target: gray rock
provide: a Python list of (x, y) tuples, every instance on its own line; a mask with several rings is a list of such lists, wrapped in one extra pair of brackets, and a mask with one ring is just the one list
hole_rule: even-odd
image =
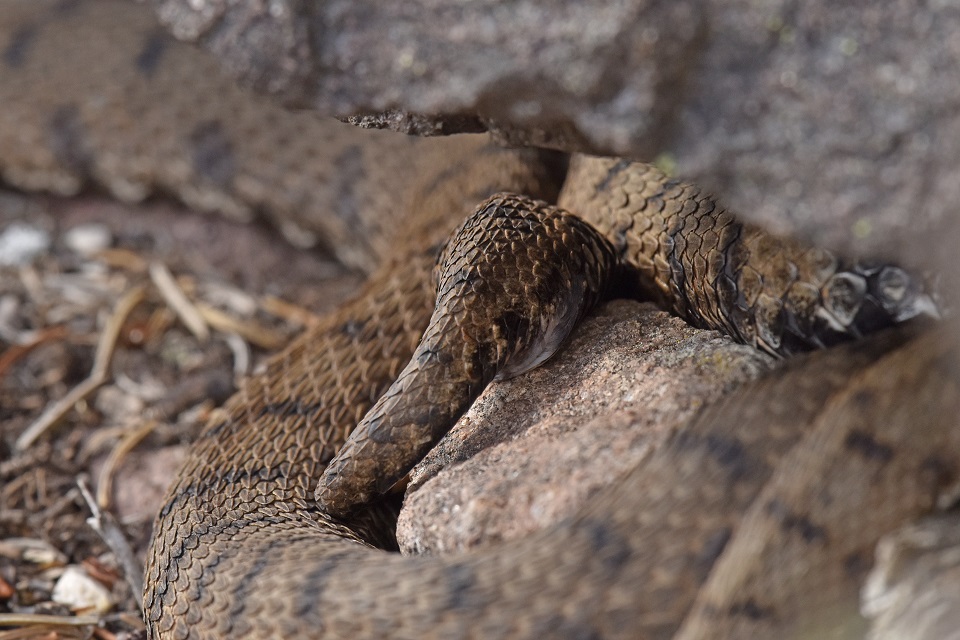
[(847, 253), (898, 258), (910, 264), (949, 264), (950, 242), (931, 242), (942, 235), (960, 197), (960, 77), (955, 70), (960, 51), (960, 5), (944, 0), (927, 3), (813, 0), (805, 3), (704, 0), (661, 3), (648, 0), (519, 2), (428, 0), (391, 4), (351, 0), (299, 3), (288, 0), (153, 0), (180, 36), (201, 40), (223, 56), (235, 71), (294, 105), (307, 106), (365, 124), (430, 134), (490, 128), (505, 141), (663, 161), (679, 174), (715, 190), (732, 209), (775, 230), (799, 235)]
[(774, 231), (798, 233), (819, 244), (831, 246), (846, 253), (889, 256), (917, 264), (950, 264), (951, 242), (936, 242), (946, 224), (955, 220), (960, 184), (956, 178), (960, 163), (960, 76), (955, 72), (960, 49), (960, 5), (948, 2), (917, 3), (819, 0), (814, 2), (712, 3), (711, 40), (692, 79), (672, 140), (664, 149), (675, 158), (678, 172), (717, 192), (731, 208)]
[(111, 231), (107, 225), (96, 223), (90, 223), (74, 226), (63, 233), (63, 242), (71, 250), (83, 256), (91, 256), (109, 247), (113, 239)]
[(478, 544), (520, 537), (575, 513), (598, 489), (611, 484), (636, 465), (675, 427), (687, 420), (699, 407), (772, 367), (772, 360), (749, 347), (738, 345), (714, 332), (695, 329), (647, 304), (618, 300), (602, 307), (578, 329), (570, 343), (549, 363), (514, 380), (492, 385), (439, 445), (415, 468), (397, 530), (402, 549), (409, 552), (432, 553), (466, 549)]
[(0, 266), (22, 266), (28, 264), (35, 258), (47, 251), (52, 243), (50, 235), (47, 231), (32, 225), (16, 222), (0, 230)]
[(868, 640), (960, 640), (960, 514), (955, 511), (929, 517), (884, 536), (877, 546), (876, 562), (862, 591), (861, 608), (863, 615), (872, 622)]

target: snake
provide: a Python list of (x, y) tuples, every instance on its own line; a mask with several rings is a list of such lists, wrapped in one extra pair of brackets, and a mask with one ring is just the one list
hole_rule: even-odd
[[(936, 306), (921, 279), (890, 263), (850, 260), (740, 222), (704, 191), (642, 162), (500, 147), (479, 136), (420, 139), (357, 129), (307, 113), (290, 113), (235, 85), (209, 56), (171, 41), (143, 7), (119, 0), (47, 1), (6, 3), (0, 10), (0, 174), (11, 186), (67, 194), (98, 187), (127, 202), (169, 193), (198, 210), (271, 221), (300, 245), (321, 244), (369, 278), (355, 297), (305, 331), (208, 418), (156, 516), (145, 576), (144, 617), (149, 638), (714, 638), (811, 637), (855, 621), (857, 587), (879, 535), (930, 511), (960, 473), (960, 389), (955, 331), (907, 322)], [(520, 375), (550, 357), (593, 306), (615, 295), (640, 295), (692, 323), (788, 359), (775, 373), (738, 389), (679, 427), (653, 455), (576, 515), (527, 538), (453, 556), (407, 558), (392, 552), (396, 501), (385, 495), (491, 381)]]

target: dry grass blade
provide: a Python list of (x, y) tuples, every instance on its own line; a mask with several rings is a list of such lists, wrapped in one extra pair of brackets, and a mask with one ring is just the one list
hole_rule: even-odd
[(109, 366), (121, 328), (132, 310), (143, 300), (145, 293), (144, 287), (136, 287), (123, 296), (117, 303), (98, 341), (94, 362), (90, 375), (62, 398), (46, 409), (37, 420), (30, 425), (16, 441), (15, 446), (18, 451), (23, 451), (55, 424), (78, 402), (83, 399), (106, 381), (109, 370)]
[(152, 262), (149, 269), (150, 276), (163, 298), (174, 311), (191, 333), (202, 342), (209, 339), (209, 329), (204, 316), (187, 297), (176, 282), (168, 268), (160, 262)]
[[(126, 580), (134, 594), (143, 593), (143, 577), (141, 565), (133, 551), (127, 539), (111, 513), (99, 508), (84, 479), (78, 477), (77, 484), (92, 514), (86, 521), (88, 525), (96, 531), (104, 542), (110, 549), (123, 569)], [(137, 605), (142, 606), (139, 598), (135, 598)]]
[(225, 334), (225, 341), (233, 354), (234, 358), (234, 363), (233, 372), (235, 377), (239, 379), (247, 374), (250, 370), (251, 354), (250, 348), (247, 342), (239, 335), (232, 333)]
[(315, 313), (301, 306), (294, 304), (272, 295), (266, 295), (261, 298), (260, 303), (261, 308), (266, 312), (274, 316), (282, 319), (292, 324), (307, 327), (316, 324), (319, 320), (319, 316)]
[(109, 509), (112, 494), (113, 478), (116, 469), (125, 456), (129, 452), (157, 427), (158, 422), (151, 419), (134, 430), (126, 434), (114, 447), (105, 461), (97, 480), (97, 496), (96, 502), (101, 509)]
[(235, 333), (258, 347), (268, 350), (278, 349), (289, 342), (289, 338), (282, 334), (264, 327), (253, 321), (241, 321), (209, 305), (198, 303), (196, 306), (207, 323), (214, 328), (225, 333)]
[[(96, 616), (62, 616), (42, 614), (26, 614), (13, 613), (9, 614), (0, 614), (0, 626), (17, 626), (40, 625), (63, 626), (76, 626), (97, 625), (100, 619)], [(0, 634), (0, 638), (5, 638), (6, 636)]]

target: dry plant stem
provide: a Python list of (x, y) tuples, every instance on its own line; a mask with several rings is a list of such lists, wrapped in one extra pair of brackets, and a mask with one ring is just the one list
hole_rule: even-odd
[(319, 322), (319, 317), (311, 311), (303, 307), (272, 295), (266, 295), (260, 301), (261, 308), (266, 312), (274, 316), (281, 318), (287, 322), (305, 327), (312, 326)]
[(239, 379), (248, 374), (250, 369), (251, 357), (250, 347), (246, 341), (239, 335), (235, 333), (227, 333), (224, 339), (233, 354), (234, 362), (233, 367), (233, 371), (235, 378)]
[[(96, 532), (110, 549), (123, 569), (128, 584), (134, 594), (141, 593), (143, 588), (143, 576), (140, 562), (136, 557), (128, 541), (111, 513), (99, 508), (84, 478), (77, 478), (77, 484), (83, 497), (91, 511), (92, 516), (85, 521)], [(142, 609), (140, 599), (134, 598), (138, 605)]]
[(75, 626), (96, 625), (100, 619), (96, 616), (61, 616), (41, 614), (17, 614), (0, 614), (0, 626), (50, 625)]
[(210, 332), (206, 321), (200, 312), (188, 298), (176, 282), (168, 268), (160, 262), (152, 262), (149, 269), (150, 276), (163, 298), (174, 311), (191, 333), (202, 342), (209, 339)]
[(71, 639), (86, 640), (90, 637), (86, 630), (85, 626), (76, 626), (52, 624), (39, 624), (29, 627), (16, 628), (8, 631), (0, 631), (0, 640), (66, 640)]
[(46, 409), (40, 417), (27, 428), (16, 441), (15, 446), (18, 451), (24, 451), (50, 428), (60, 421), (73, 406), (87, 396), (106, 381), (110, 364), (122, 326), (132, 310), (144, 299), (145, 291), (143, 287), (136, 287), (123, 296), (117, 303), (100, 337), (97, 347), (93, 367), (89, 376), (74, 388), (65, 396)]
[(206, 323), (215, 329), (227, 333), (235, 333), (258, 347), (268, 350), (276, 350), (289, 343), (289, 338), (279, 333), (270, 330), (252, 321), (241, 321), (211, 306), (201, 303), (196, 303), (196, 308)]
[(97, 480), (97, 497), (96, 502), (101, 509), (109, 509), (111, 505), (113, 478), (116, 469), (125, 456), (148, 435), (155, 429), (158, 424), (156, 420), (151, 419), (125, 435), (117, 443), (111, 451), (102, 468)]

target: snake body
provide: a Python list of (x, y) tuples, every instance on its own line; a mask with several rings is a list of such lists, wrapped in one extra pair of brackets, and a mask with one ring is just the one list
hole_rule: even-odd
[[(273, 218), (296, 239), (322, 238), (344, 260), (371, 272), (363, 292), (289, 346), (212, 416), (169, 492), (155, 526), (144, 597), (148, 636), (160, 638), (311, 637), (759, 637), (809, 633), (849, 616), (865, 557), (881, 533), (931, 508), (939, 490), (958, 476), (960, 435), (952, 422), (960, 403), (956, 350), (943, 334), (914, 337), (906, 330), (798, 359), (777, 375), (732, 395), (678, 432), (656, 455), (579, 517), (518, 543), (452, 558), (404, 558), (373, 547), (390, 547), (391, 504), (378, 502), (346, 517), (401, 475), (492, 377), (517, 373), (549, 355), (575, 320), (611, 287), (604, 273), (615, 273), (617, 287), (650, 296), (688, 320), (781, 355), (834, 343), (925, 312), (932, 303), (915, 280), (895, 266), (855, 264), (742, 224), (701, 191), (641, 163), (580, 156), (567, 167), (552, 154), (496, 148), (480, 138), (409, 140), (283, 112), (222, 80), (211, 60), (165, 39), (139, 6), (104, 2), (10, 3), (0, 9), (0, 172), (13, 185), (67, 192), (95, 183), (128, 200), (170, 191), (198, 208)], [(424, 389), (419, 410), (367, 412), (412, 390)], [(547, 259), (528, 247), (571, 247), (568, 266), (549, 271)], [(464, 339), (451, 351), (442, 351), (431, 317)], [(457, 306), (482, 289), (479, 317)], [(599, 231), (586, 231), (562, 210), (574, 211)], [(436, 255), (444, 245), (444, 270), (431, 280)], [(578, 281), (586, 301), (559, 292)], [(505, 273), (516, 288), (485, 284)], [(380, 458), (384, 447), (404, 449), (404, 456)], [(464, 218), (457, 240), (445, 243)]]

